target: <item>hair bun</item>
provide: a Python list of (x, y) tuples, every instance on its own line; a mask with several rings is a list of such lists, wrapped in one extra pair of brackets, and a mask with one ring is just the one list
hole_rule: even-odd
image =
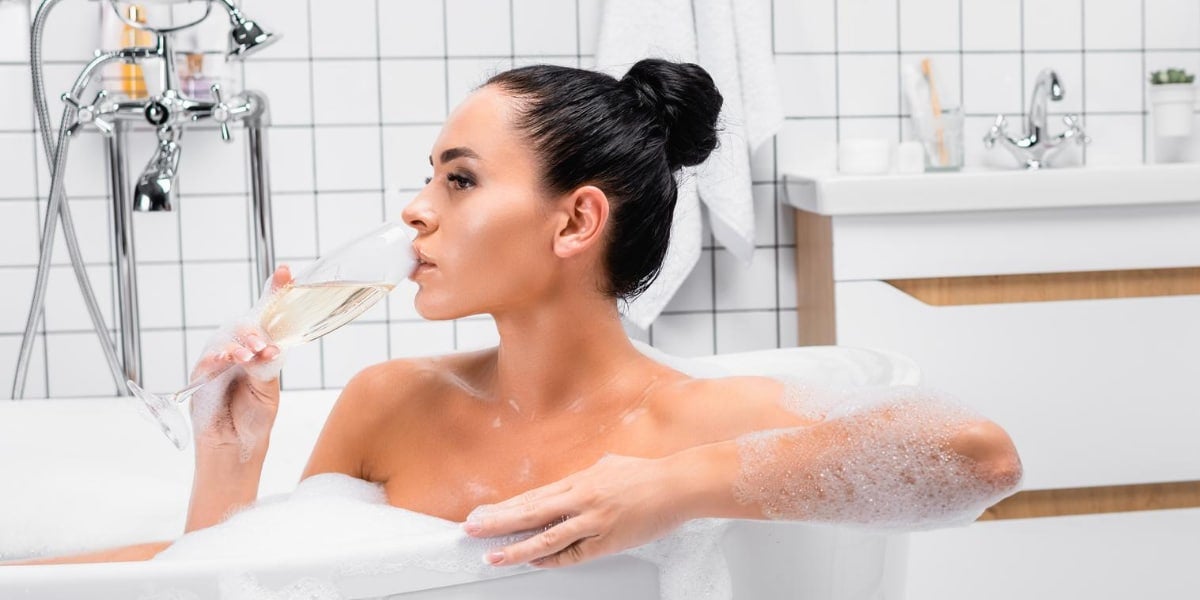
[(667, 159), (671, 170), (702, 163), (717, 145), (717, 132), (716, 125), (723, 99), (711, 77), (701, 66), (691, 63), (680, 63), (657, 59), (643, 59), (633, 65), (620, 81), (642, 104), (654, 111), (663, 126)]

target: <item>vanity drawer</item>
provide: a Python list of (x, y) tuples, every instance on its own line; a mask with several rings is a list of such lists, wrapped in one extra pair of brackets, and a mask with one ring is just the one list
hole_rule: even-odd
[[(839, 216), (831, 217), (832, 277), (835, 281), (870, 280), (987, 275), (1174, 268), (1200, 266), (1200, 243), (1196, 242), (1200, 226), (1200, 203), (1164, 205), (1146, 205), (1026, 210)], [(804, 224), (798, 224), (798, 231), (808, 232)]]
[(1042, 598), (1103, 600), (1196, 598), (1200, 593), (1200, 571), (1195, 568), (1200, 555), (1200, 508), (977, 522), (965, 527), (911, 533), (909, 539), (907, 597), (911, 600), (1009, 600), (1019, 598)]
[(835, 283), (837, 344), (898, 351), (920, 364), (924, 383), (947, 391), (1007, 429), (1022, 454), (1026, 490), (1200, 480), (1200, 295), (1190, 295), (945, 306), (929, 306), (881, 280)]

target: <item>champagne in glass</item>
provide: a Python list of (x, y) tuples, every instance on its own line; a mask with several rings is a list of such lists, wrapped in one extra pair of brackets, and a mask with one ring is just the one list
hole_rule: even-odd
[[(403, 279), (411, 273), (416, 264), (407, 227), (399, 222), (389, 222), (321, 257), (282, 288), (272, 291), (257, 315), (257, 322), (273, 343), (282, 349), (317, 339), (339, 328), (365, 312), (386, 295)], [(127, 381), (127, 387), (140, 400), (144, 413), (159, 425), (168, 439), (180, 450), (186, 449), (191, 434), (179, 405), (197, 391), (229, 369), (231, 365), (219, 371), (202, 376), (183, 389), (169, 394), (151, 394), (133, 381)]]
[(280, 290), (266, 307), (260, 319), (260, 325), (274, 343), (282, 348), (316, 339), (340, 327), (374, 304), (393, 289), (395, 284), (346, 281), (329, 281), (310, 284), (290, 283)]

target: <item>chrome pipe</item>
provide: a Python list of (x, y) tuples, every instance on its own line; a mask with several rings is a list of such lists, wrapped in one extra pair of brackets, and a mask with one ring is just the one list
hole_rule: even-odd
[[(272, 277), (275, 262), (274, 255), (272, 207), (266, 161), (266, 138), (264, 128), (253, 126), (246, 129), (250, 153), (251, 194), (256, 259), (258, 268), (258, 284), (260, 288)], [(257, 289), (256, 293), (261, 294), (262, 289)]]
[(266, 285), (273, 273), (275, 266), (272, 210), (267, 159), (267, 148), (266, 127), (269, 123), (268, 103), (265, 95), (251, 89), (243, 92), (252, 105), (252, 111), (245, 121), (249, 152), (249, 161), (251, 185), (251, 205), (257, 267), (258, 271), (256, 295), (262, 293), (262, 286)]
[[(124, 150), (127, 137), (126, 125), (116, 121), (113, 134), (106, 139), (105, 152), (109, 168), (108, 177), (112, 202), (112, 239), (114, 254), (114, 265), (119, 323), (119, 336), (124, 377), (140, 385), (141, 361), (136, 265), (133, 236), (133, 212), (127, 175), (128, 171), (127, 156)], [(127, 386), (118, 385), (118, 395), (130, 395)]]

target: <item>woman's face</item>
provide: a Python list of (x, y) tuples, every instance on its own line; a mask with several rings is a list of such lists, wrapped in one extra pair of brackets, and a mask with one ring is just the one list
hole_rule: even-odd
[(534, 151), (511, 124), (512, 98), (493, 86), (486, 86), (474, 92), (448, 116), (431, 153), (432, 174), (426, 185), (403, 211), (402, 218), (418, 232), (414, 243), (419, 259), (431, 264), (419, 267), (412, 278), (419, 286), (414, 305), (424, 318), (441, 320), (488, 312), (492, 313), (523, 306), (548, 293), (554, 284), (559, 263), (552, 249), (556, 222), (554, 203), (540, 189)]

